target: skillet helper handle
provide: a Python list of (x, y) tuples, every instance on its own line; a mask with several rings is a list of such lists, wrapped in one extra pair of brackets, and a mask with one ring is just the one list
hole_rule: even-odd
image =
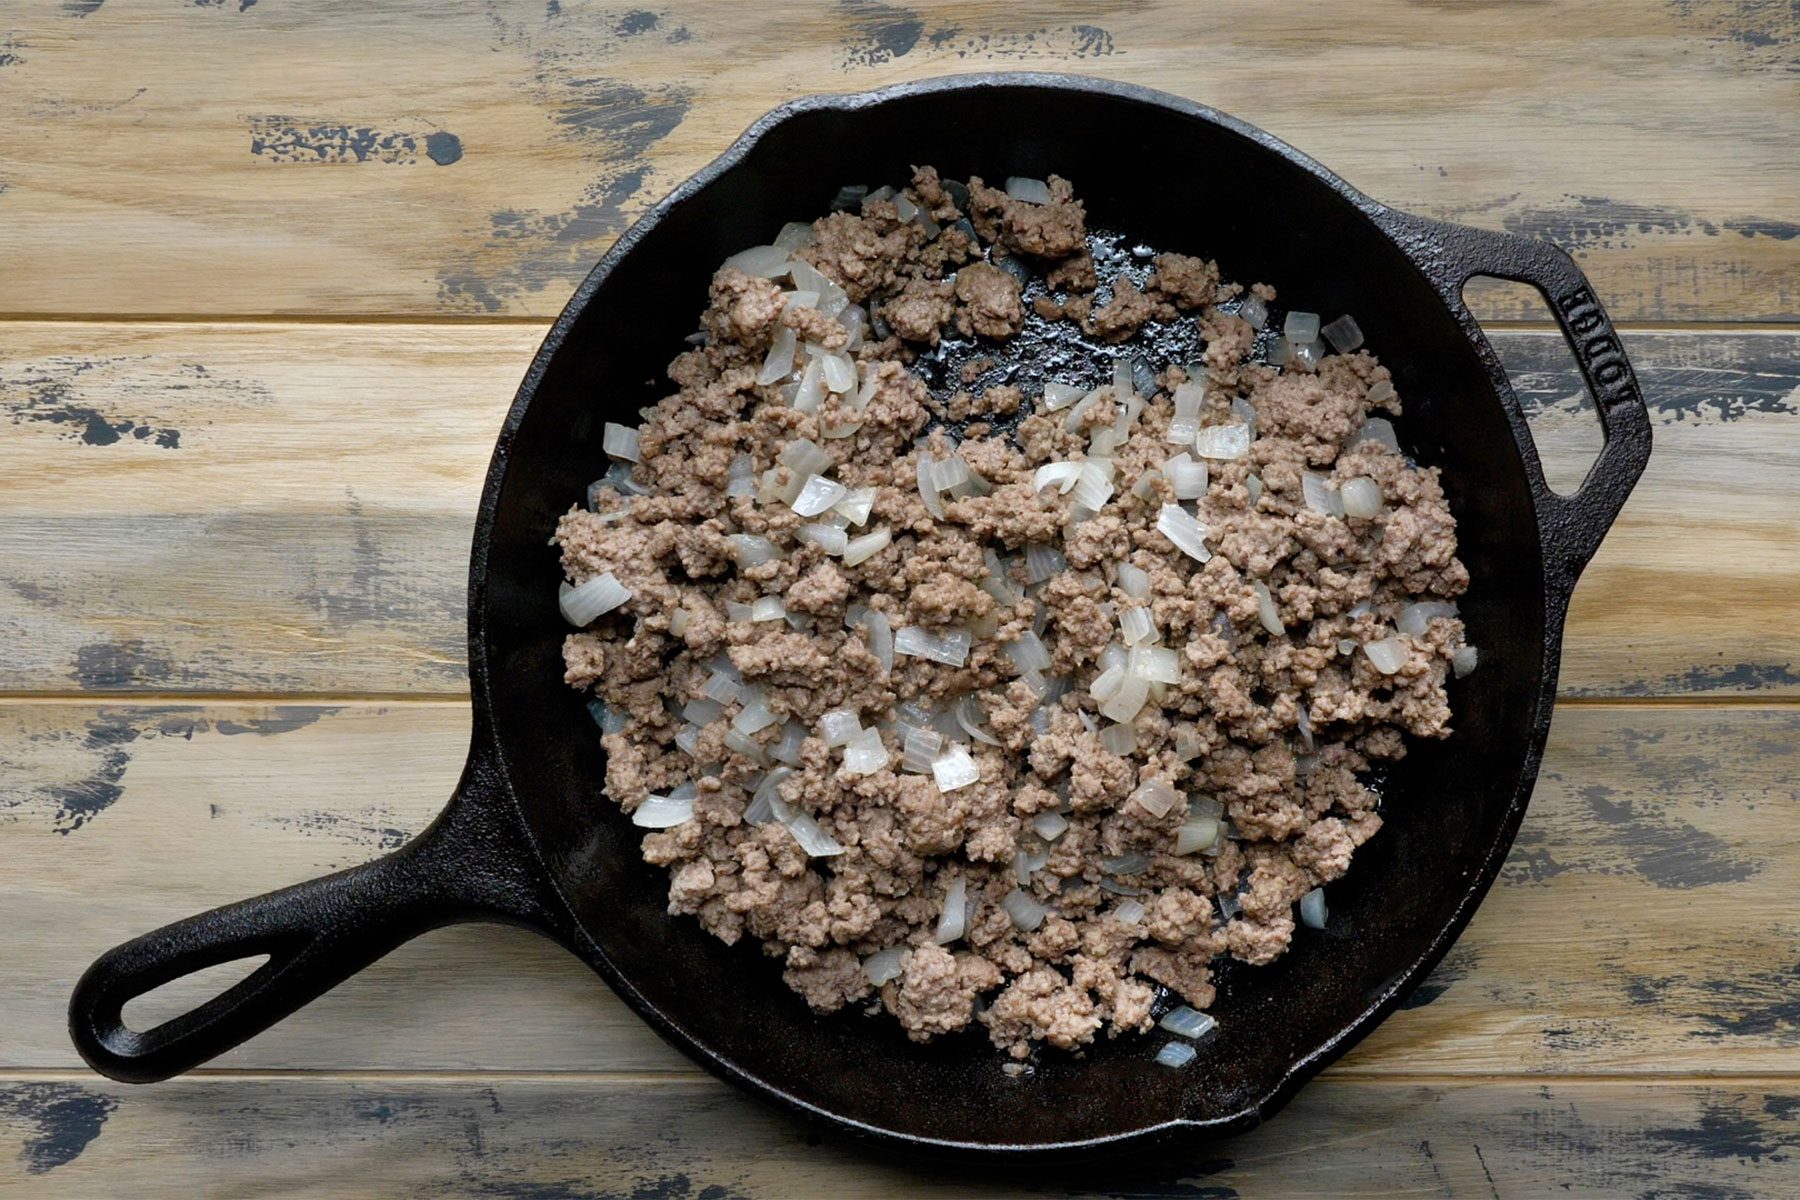
[(1473, 326), (1462, 299), (1462, 289), (1471, 276), (1490, 276), (1531, 285), (1544, 296), (1560, 327), (1598, 411), (1605, 442), (1578, 491), (1568, 496), (1559, 495), (1546, 484), (1528, 425), (1514, 398), (1508, 396), (1510, 422), (1528, 471), (1549, 571), (1566, 599), (1644, 470), (1651, 450), (1651, 429), (1643, 393), (1612, 323), (1582, 271), (1567, 253), (1548, 241), (1457, 225), (1388, 209), (1383, 220), (1449, 302)]
[[(480, 794), (500, 785), (472, 762), (448, 808), (424, 833), (391, 854), (356, 867), (177, 921), (107, 951), (83, 974), (72, 995), (69, 1019), (72, 1039), (84, 1059), (98, 1072), (125, 1083), (161, 1081), (205, 1062), (260, 1033), (413, 937), (451, 923), (486, 920), (549, 928), (552, 908), (527, 865), (529, 858), (497, 797)], [(132, 999), (200, 969), (263, 954), (269, 959), (235, 985), (180, 1016), (141, 1032), (125, 1026), (122, 1009)]]

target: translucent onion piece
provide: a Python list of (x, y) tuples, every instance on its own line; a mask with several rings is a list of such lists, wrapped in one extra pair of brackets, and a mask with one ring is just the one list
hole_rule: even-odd
[(694, 802), (692, 798), (679, 799), (652, 794), (631, 814), (632, 823), (639, 827), (654, 829), (668, 828), (692, 820), (694, 813)]
[(972, 475), (967, 464), (959, 455), (953, 453), (945, 459), (934, 463), (930, 472), (930, 483), (940, 492), (946, 492), (969, 481)]
[(1218, 818), (1209, 816), (1192, 816), (1178, 829), (1173, 854), (1183, 856), (1209, 850), (1218, 844), (1221, 828)]
[(1285, 318), (1282, 332), (1292, 343), (1304, 343), (1313, 341), (1318, 337), (1320, 326), (1319, 315), (1313, 312), (1290, 311)]
[(1339, 639), (1337, 643), (1337, 648), (1340, 655), (1347, 656), (1351, 655), (1358, 648), (1359, 644), (1355, 639)]
[(1177, 418), (1198, 418), (1205, 395), (1205, 384), (1203, 379), (1191, 379), (1177, 386), (1173, 395), (1174, 413)]
[[(1366, 441), (1373, 441), (1398, 452), (1399, 446), (1392, 422), (1382, 417), (1372, 417), (1367, 419), (1349, 443), (1352, 447)], [(1393, 389), (1388, 384), (1388, 388), (1390, 395)]]
[(830, 317), (835, 317), (849, 305), (849, 298), (843, 288), (808, 263), (802, 260), (794, 260), (788, 264), (793, 281), (797, 287), (818, 292), (820, 296), (819, 311)]
[(1052, 854), (1049, 845), (1034, 840), (1028, 848), (1017, 851), (1014, 858), (1014, 873), (1017, 881), (1021, 887), (1028, 886), (1034, 873), (1046, 866)]
[(932, 764), (932, 772), (940, 791), (947, 793), (977, 782), (980, 778), (978, 768), (966, 749), (959, 745), (954, 745)]
[(894, 635), (888, 618), (883, 612), (870, 610), (861, 622), (869, 635), (869, 648), (881, 664), (884, 672), (891, 672), (894, 658)]
[(606, 572), (580, 584), (563, 590), (559, 597), (559, 607), (564, 618), (573, 626), (584, 627), (599, 617), (618, 608), (632, 598), (632, 592), (623, 586), (611, 572)]
[(1124, 723), (1132, 721), (1148, 700), (1149, 684), (1143, 680), (1127, 675), (1112, 697), (1100, 705), (1101, 714), (1115, 721)]
[(1026, 565), (1028, 581), (1033, 584), (1040, 583), (1062, 572), (1067, 569), (1067, 560), (1061, 552), (1052, 547), (1038, 544), (1027, 544), (1026, 549)]
[(965, 630), (954, 630), (938, 635), (922, 627), (903, 627), (894, 632), (894, 651), (899, 654), (923, 658), (958, 668), (965, 664), (971, 644), (971, 635)]
[(810, 308), (816, 308), (819, 298), (818, 292), (794, 290), (782, 293), (784, 302), (783, 313), (793, 309)]
[(1272, 596), (1267, 587), (1262, 581), (1253, 581), (1252, 589), (1256, 597), (1259, 621), (1269, 633), (1276, 636), (1285, 636), (1286, 631)]
[(1264, 490), (1263, 482), (1258, 475), (1253, 474), (1246, 476), (1246, 489), (1250, 505), (1254, 508), (1259, 502)]
[(1101, 393), (1099, 389), (1094, 389), (1084, 394), (1082, 398), (1072, 406), (1064, 420), (1064, 428), (1071, 432), (1078, 430), (1086, 413), (1099, 401)]
[(797, 345), (796, 334), (792, 328), (783, 326), (776, 335), (766, 356), (756, 381), (760, 385), (771, 385), (782, 381), (792, 372)]
[(989, 573), (980, 586), (1001, 604), (1007, 606), (1016, 605), (1021, 597), (1011, 580), (1009, 568), (990, 547), (983, 551), (985, 564)]
[(903, 740), (902, 770), (912, 773), (923, 774), (931, 771), (934, 763), (942, 751), (945, 739), (935, 730), (909, 727)]
[(1182, 553), (1204, 564), (1212, 557), (1211, 552), (1204, 544), (1207, 528), (1179, 505), (1169, 504), (1161, 508), (1156, 528)]
[(1372, 664), (1382, 673), (1392, 675), (1406, 662), (1407, 652), (1404, 644), (1397, 636), (1384, 639), (1363, 642), (1363, 649)]
[(1149, 599), (1151, 595), (1151, 583), (1149, 575), (1139, 568), (1127, 562), (1120, 562), (1117, 566), (1117, 587), (1128, 596), (1139, 599)]
[(1325, 929), (1327, 920), (1327, 911), (1324, 894), (1322, 888), (1316, 888), (1301, 896), (1299, 903), (1299, 913), (1301, 922), (1309, 928)]
[(732, 722), (732, 728), (743, 734), (755, 733), (784, 719), (769, 708), (759, 689), (745, 688), (743, 694), (743, 706)]
[(1268, 348), (1266, 360), (1270, 366), (1284, 367), (1293, 361), (1293, 346), (1289, 339), (1283, 336), (1275, 338)]
[(1325, 355), (1324, 344), (1315, 340), (1310, 342), (1296, 344), (1292, 346), (1292, 363), (1302, 371), (1312, 372), (1317, 370), (1320, 362)]
[(1085, 396), (1088, 390), (1073, 385), (1052, 381), (1045, 383), (1043, 391), (1043, 407), (1045, 411), (1057, 411), (1072, 405)]
[(1157, 633), (1154, 622), (1148, 609), (1140, 607), (1122, 609), (1119, 614), (1119, 621), (1122, 639), (1127, 646), (1134, 646), (1155, 640)]
[(817, 410), (824, 397), (825, 392), (820, 361), (817, 357), (809, 359), (791, 403), (798, 411), (811, 413)]
[(871, 513), (876, 497), (876, 490), (872, 487), (849, 489), (834, 507), (836, 511), (844, 515), (852, 525), (860, 526), (866, 523)]
[(1183, 1005), (1172, 1010), (1161, 1019), (1158, 1023), (1161, 1028), (1182, 1037), (1196, 1039), (1203, 1036), (1215, 1027), (1216, 1021), (1212, 1016)]
[(847, 495), (845, 486), (824, 476), (814, 474), (807, 477), (791, 507), (796, 514), (805, 517), (816, 517), (826, 512)]
[(819, 357), (824, 384), (829, 391), (840, 394), (848, 393), (857, 387), (857, 371), (854, 361), (845, 353), (829, 353)]
[(917, 456), (915, 470), (917, 488), (927, 512), (933, 517), (941, 520), (946, 516), (938, 490), (933, 483), (935, 461), (929, 452), (921, 450)]
[(784, 601), (781, 596), (765, 596), (757, 599), (751, 604), (749, 620), (753, 623), (786, 619), (787, 614)]
[(1037, 468), (1033, 478), (1033, 489), (1040, 492), (1049, 487), (1055, 486), (1059, 493), (1066, 493), (1074, 487), (1080, 476), (1082, 463), (1072, 461), (1058, 461), (1049, 463)]
[(818, 726), (821, 737), (827, 747), (834, 748), (845, 745), (863, 731), (859, 716), (855, 711), (845, 709), (829, 711), (820, 716)]
[(751, 824), (764, 824), (780, 815), (784, 817), (792, 814), (792, 810), (779, 796), (778, 789), (781, 783), (794, 774), (789, 767), (777, 767), (765, 774), (755, 787), (752, 798), (743, 815), (745, 821)]
[(1199, 416), (1179, 416), (1172, 418), (1165, 432), (1164, 440), (1173, 444), (1186, 446), (1192, 445), (1201, 428)]
[(676, 734), (674, 740), (679, 749), (691, 757), (697, 756), (698, 740), (701, 732), (697, 727), (690, 725), (684, 725)]
[(1160, 1065), (1176, 1069), (1188, 1066), (1197, 1056), (1197, 1051), (1190, 1045), (1184, 1042), (1169, 1042), (1159, 1049), (1154, 1060)]
[(1342, 499), (1336, 488), (1322, 477), (1312, 472), (1301, 472), (1303, 496), (1307, 509), (1329, 516), (1343, 516), (1345, 511)]
[(1104, 871), (1117, 875), (1136, 875), (1148, 870), (1152, 861), (1144, 854), (1133, 851), (1122, 855), (1100, 857), (1099, 864)]
[(1133, 725), (1122, 723), (1114, 723), (1101, 732), (1099, 738), (1102, 747), (1110, 753), (1123, 757), (1132, 753), (1136, 748), (1136, 731)]
[(1251, 433), (1247, 424), (1237, 422), (1202, 427), (1195, 436), (1196, 452), (1200, 457), (1217, 460), (1233, 460), (1244, 457), (1248, 452), (1251, 441)]
[(753, 460), (746, 454), (737, 454), (733, 459), (730, 465), (726, 494), (730, 497), (753, 497), (756, 493), (755, 473)]
[(1161, 469), (1163, 476), (1170, 480), (1177, 500), (1197, 499), (1205, 495), (1208, 487), (1209, 473), (1206, 463), (1196, 461), (1186, 451), (1166, 460)]
[(631, 719), (628, 714), (611, 709), (597, 698), (588, 704), (589, 712), (605, 736), (621, 732), (630, 725)]
[(781, 740), (769, 750), (769, 755), (778, 761), (791, 766), (798, 766), (801, 760), (801, 746), (807, 735), (804, 727), (790, 719), (783, 727)]
[(726, 746), (735, 752), (761, 765), (765, 760), (762, 746), (749, 735), (734, 728), (727, 730), (723, 740)]
[(1095, 678), (1089, 686), (1089, 693), (1098, 702), (1105, 702), (1116, 696), (1126, 677), (1123, 664), (1117, 664), (1103, 669)]
[(753, 534), (730, 534), (726, 539), (730, 545), (734, 559), (740, 569), (749, 568), (771, 561), (779, 560), (784, 556), (767, 537)]
[(899, 977), (902, 973), (907, 950), (902, 946), (894, 946), (879, 951), (864, 959), (862, 965), (865, 976), (872, 985), (879, 987)]
[(809, 857), (824, 857), (842, 854), (845, 848), (824, 831), (809, 814), (799, 813), (783, 823)]
[(1148, 683), (1174, 684), (1180, 682), (1179, 654), (1175, 649), (1149, 645), (1139, 645), (1130, 650), (1126, 670), (1128, 678), (1136, 678)]
[(974, 693), (967, 693), (956, 702), (952, 712), (958, 725), (971, 739), (988, 745), (1001, 746), (1000, 741), (984, 728), (985, 716), (978, 699)]
[(799, 527), (795, 532), (795, 536), (799, 539), (816, 545), (828, 555), (838, 556), (843, 554), (849, 539), (845, 530), (824, 524), (807, 524)]
[(1102, 458), (1089, 458), (1081, 464), (1079, 476), (1070, 493), (1072, 504), (1091, 513), (1097, 513), (1111, 497), (1114, 491), (1112, 482), (1113, 466), (1109, 460)]
[(787, 467), (800, 479), (815, 474), (820, 474), (830, 469), (834, 461), (830, 454), (809, 439), (801, 438), (787, 444), (778, 456), (778, 462)]
[(1297, 708), (1296, 723), (1296, 730), (1300, 735), (1305, 750), (1310, 753), (1316, 749), (1309, 712), (1305, 704), (1299, 704)]
[(640, 459), (639, 430), (607, 421), (603, 428), (603, 446), (606, 453), (613, 458), (635, 463)]
[(846, 546), (843, 552), (843, 562), (848, 566), (858, 565), (889, 545), (891, 541), (891, 532), (885, 527), (851, 540)]
[(963, 937), (967, 921), (966, 878), (959, 877), (947, 887), (941, 915), (934, 934), (934, 939), (938, 945), (949, 944)]
[(1452, 669), (1455, 677), (1461, 678), (1465, 677), (1475, 670), (1479, 662), (1479, 653), (1476, 646), (1463, 646), (1454, 652), (1451, 661)]
[(1066, 832), (1069, 826), (1067, 818), (1056, 812), (1039, 813), (1032, 821), (1033, 830), (1046, 841), (1054, 842)]
[(721, 704), (731, 704), (739, 698), (740, 680), (716, 671), (709, 675), (702, 688), (702, 694), (705, 698)]
[(1011, 176), (1006, 179), (1004, 188), (1008, 196), (1013, 199), (1028, 203), (1041, 205), (1050, 204), (1053, 198), (1047, 184), (1041, 180), (1029, 177)]
[(791, 266), (787, 249), (772, 245), (752, 246), (725, 260), (723, 267), (734, 268), (750, 276), (766, 278), (778, 278), (788, 274)]
[(1319, 332), (1338, 353), (1347, 354), (1361, 347), (1364, 341), (1363, 334), (1354, 318), (1346, 314), (1325, 325)]
[(1345, 514), (1350, 517), (1366, 519), (1378, 516), (1382, 511), (1384, 498), (1379, 484), (1371, 478), (1364, 476), (1357, 476), (1342, 482), (1339, 489), (1340, 498)]
[(1141, 923), (1146, 913), (1142, 902), (1135, 899), (1127, 899), (1120, 902), (1112, 911), (1111, 915), (1112, 919), (1123, 924), (1134, 925)]
[(843, 771), (853, 775), (865, 775), (883, 769), (891, 759), (880, 737), (879, 730), (871, 727), (859, 731), (844, 747)]
[(1024, 932), (1033, 931), (1040, 927), (1050, 911), (1047, 907), (1024, 892), (1015, 888), (1002, 899), (1001, 905), (1012, 920), (1015, 927)]
[(800, 222), (788, 222), (782, 226), (772, 244), (776, 248), (790, 252), (809, 244), (813, 239), (813, 228), (810, 223)]
[(1005, 644), (1001, 647), (1019, 671), (1037, 670), (1041, 671), (1049, 669), (1051, 662), (1050, 654), (1037, 634), (1027, 631), (1017, 639)]
[(1454, 618), (1458, 612), (1457, 607), (1452, 603), (1433, 601), (1424, 601), (1406, 605), (1399, 612), (1396, 619), (1396, 628), (1402, 633), (1417, 637), (1426, 634), (1431, 619), (1444, 618)]
[(1181, 794), (1166, 782), (1158, 779), (1152, 779), (1142, 782), (1129, 798), (1152, 815), (1159, 817), (1166, 815), (1182, 800)]
[(1268, 317), (1268, 310), (1264, 301), (1253, 295), (1249, 295), (1241, 302), (1237, 315), (1246, 321), (1255, 329), (1260, 331), (1266, 324)]

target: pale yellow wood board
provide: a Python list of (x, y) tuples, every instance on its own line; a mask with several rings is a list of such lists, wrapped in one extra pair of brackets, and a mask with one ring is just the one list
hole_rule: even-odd
[[(1386, 203), (1477, 224), (1549, 236), (1579, 253), (1616, 317), (1635, 320), (1782, 320), (1800, 311), (1800, 147), (1791, 14), (1781, 7), (1590, 0), (1560, 5), (1368, 3), (1317, 9), (1302, 21), (1282, 6), (1236, 0), (1219, 3), (795, 3), (772, 6), (697, 0), (642, 9), (576, 0), (495, 0), (491, 3), (69, 3), (11, 7), (0, 27), (0, 124), (8, 139), (0, 173), (0, 313), (552, 314), (626, 221), (727, 146), (760, 113), (795, 94), (859, 89), (921, 76), (994, 69), (1074, 70), (1153, 86), (1222, 107), (1288, 139)], [(1120, 166), (1153, 181), (1152, 161)]]
[[(1800, 1016), (1792, 1003), (1795, 925), (1788, 899), (1800, 886), (1800, 832), (1792, 821), (1788, 783), (1800, 770), (1800, 709), (1575, 706), (1559, 713), (1536, 797), (1504, 875), (1442, 969), (1347, 1062), (1360, 1074), (1800, 1073)], [(79, 1064), (62, 1028), (67, 991), (88, 961), (110, 945), (192, 912), (369, 859), (425, 826), (454, 786), (467, 740), (468, 714), (461, 705), (127, 706), (17, 702), (0, 705), (0, 1005), (0, 1070), (73, 1068)], [(218, 1064), (241, 1069), (691, 1070), (570, 957), (517, 931), (473, 928), (440, 932), (407, 947)], [(171, 987), (164, 1017), (212, 993), (192, 981)]]
[[(540, 334), (518, 326), (37, 323), (0, 323), (0, 636), (0, 690), (458, 695), (464, 692), (464, 600), (473, 517), (494, 436)], [(1654, 408), (1657, 446), (1649, 472), (1576, 594), (1564, 660), (1563, 690), (1583, 695), (1790, 694), (1800, 688), (1800, 631), (1792, 619), (1800, 576), (1800, 531), (1790, 497), (1800, 470), (1800, 335), (1768, 331), (1737, 334), (1642, 333), (1628, 339)], [(1551, 334), (1508, 332), (1495, 335), (1539, 421), (1541, 449), (1553, 472), (1580, 475), (1595, 427), (1560, 341)]]
[(1155, 1149), (1101, 1164), (951, 1164), (885, 1154), (809, 1128), (706, 1079), (380, 1078), (193, 1079), (135, 1090), (86, 1078), (0, 1083), (0, 1187), (20, 1199), (117, 1196), (125, 1180), (132, 1196), (333, 1200), (365, 1196), (404, 1200), (457, 1196), (573, 1200), (866, 1200), (1043, 1196), (1193, 1200), (1276, 1197), (1371, 1200), (1402, 1196), (1503, 1198), (1561, 1195), (1596, 1198), (1789, 1196), (1800, 1179), (1791, 1157), (1800, 1141), (1800, 1080), (1663, 1084), (1505, 1080), (1478, 1083), (1323, 1080), (1306, 1088), (1274, 1122), (1237, 1139)]

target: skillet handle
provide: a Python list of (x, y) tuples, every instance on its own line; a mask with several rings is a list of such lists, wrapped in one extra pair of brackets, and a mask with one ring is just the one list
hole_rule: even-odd
[(1462, 301), (1463, 286), (1472, 276), (1483, 275), (1529, 284), (1548, 301), (1597, 407), (1605, 442), (1578, 491), (1568, 497), (1557, 494), (1546, 483), (1527, 422), (1509, 389), (1505, 396), (1510, 424), (1526, 465), (1546, 557), (1546, 569), (1565, 601), (1643, 472), (1651, 450), (1651, 428), (1642, 391), (1612, 323), (1581, 270), (1566, 252), (1547, 241), (1453, 224), (1387, 209), (1378, 216), (1473, 332), (1478, 326)]
[[(551, 931), (560, 908), (540, 879), (499, 775), (478, 750), (446, 809), (427, 830), (390, 855), (344, 871), (189, 917), (115, 947), (94, 962), (77, 984), (70, 1002), (70, 1033), (77, 1049), (94, 1070), (124, 1083), (156, 1082), (188, 1070), (252, 1038), (415, 936), (447, 924), (493, 920)], [(125, 1026), (122, 1009), (128, 1001), (173, 980), (208, 967), (260, 955), (269, 959), (243, 980), (189, 1012), (140, 1033)]]

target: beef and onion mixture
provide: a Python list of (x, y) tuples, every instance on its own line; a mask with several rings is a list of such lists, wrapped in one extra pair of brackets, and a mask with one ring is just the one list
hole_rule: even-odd
[[(1303, 923), (1324, 924), (1323, 892), (1382, 823), (1370, 774), (1418, 739), (1447, 735), (1446, 675), (1474, 668), (1454, 602), (1468, 581), (1436, 470), (1410, 464), (1383, 414), (1399, 414), (1400, 397), (1351, 320), (1290, 311), (1276, 330), (1272, 288), (1225, 282), (1212, 261), (1120, 245), (1090, 230), (1066, 180), (949, 181), (922, 167), (904, 189), (845, 189), (834, 211), (733, 257), (715, 274), (699, 330), (667, 370), (676, 391), (604, 437), (613, 467), (560, 523), (567, 684), (591, 691), (607, 757), (605, 791), (645, 833), (643, 857), (670, 870), (669, 906), (729, 943), (756, 938), (814, 1010), (878, 1004), (921, 1041), (978, 1023), (1013, 1057), (1153, 1027), (1195, 1037), (1210, 1028), (1216, 958), (1270, 963)], [(1046, 371), (1027, 340), (1079, 350)], [(1188, 345), (1182, 361), (1157, 361), (1154, 345)]]

